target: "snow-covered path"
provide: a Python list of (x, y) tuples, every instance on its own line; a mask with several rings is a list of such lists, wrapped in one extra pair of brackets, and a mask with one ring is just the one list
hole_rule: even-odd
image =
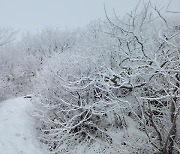
[(35, 136), (34, 129), (34, 123), (33, 121), (28, 114), (28, 109), (29, 111), (32, 109), (32, 105), (29, 100), (22, 97), (18, 97), (20, 98), (11, 99), (6, 101), (0, 102), (0, 154), (44, 154), (46, 153), (40, 146)]

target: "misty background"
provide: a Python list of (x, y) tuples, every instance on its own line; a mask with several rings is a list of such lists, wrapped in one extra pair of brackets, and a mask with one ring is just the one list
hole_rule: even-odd
[[(105, 5), (107, 12), (109, 16), (113, 16), (113, 8), (118, 16), (122, 17), (128, 12), (135, 8), (139, 0), (73, 0), (15, 0), (0, 0), (0, 18), (1, 26), (6, 26), (11, 27), (22, 32), (27, 32), (27, 31), (35, 33), (35, 32), (39, 31), (45, 27), (58, 27), (61, 29), (65, 29), (81, 27), (87, 25), (90, 21), (105, 17), (104, 9), (104, 5)], [(168, 10), (170, 11), (172, 10), (177, 12), (180, 11), (180, 0), (173, 0), (169, 6)], [(156, 6), (161, 7), (165, 6), (171, 0), (152, 0), (152, 3), (156, 4)], [(149, 0), (145, 0), (146, 3)], [(164, 8), (165, 10), (168, 8)]]

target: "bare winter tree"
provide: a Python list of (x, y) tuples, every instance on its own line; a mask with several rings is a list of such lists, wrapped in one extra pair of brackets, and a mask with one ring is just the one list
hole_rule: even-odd
[[(163, 154), (179, 153), (179, 147), (178, 143), (179, 137), (179, 126), (178, 128), (179, 121), (180, 103), (179, 105), (180, 75), (179, 71), (180, 69), (180, 51), (179, 45), (180, 31), (174, 26), (169, 25), (167, 20), (162, 16), (159, 10), (150, 3), (144, 6), (144, 10), (138, 14), (136, 11), (131, 13), (125, 21), (119, 20), (117, 16), (113, 22), (107, 15), (108, 24), (108, 28), (99, 30), (117, 39), (119, 43), (118, 47), (120, 48), (119, 52), (114, 52), (114, 54), (118, 54), (122, 58), (121, 62), (117, 64), (117, 60), (113, 57), (113, 64), (119, 65), (119, 69), (123, 72), (117, 75), (116, 79), (126, 77), (129, 81), (129, 87), (125, 87), (128, 91), (130, 87), (132, 93), (139, 104), (140, 113), (134, 113), (140, 121), (143, 126), (151, 144), (157, 149), (157, 151)], [(153, 13), (157, 13), (158, 17), (153, 17)], [(161, 23), (158, 19), (162, 20), (165, 23)], [(158, 25), (162, 25), (159, 28)]]
[(2, 100), (6, 97), (5, 94), (6, 96), (5, 92), (6, 93), (7, 81), (5, 78), (8, 78), (8, 74), (10, 70), (10, 66), (7, 64), (10, 58), (10, 52), (9, 54), (7, 47), (6, 49), (6, 45), (10, 46), (10, 44), (14, 39), (17, 33), (17, 32), (11, 29), (12, 28), (0, 27), (0, 71), (1, 69), (0, 76), (0, 86), (1, 84), (0, 91), (0, 100)]
[(2, 46), (12, 41), (17, 33), (17, 32), (11, 29), (12, 28), (0, 27), (0, 46)]

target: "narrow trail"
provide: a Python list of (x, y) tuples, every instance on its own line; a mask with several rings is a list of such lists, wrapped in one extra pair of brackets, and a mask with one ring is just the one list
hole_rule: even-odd
[(46, 154), (46, 153), (41, 147), (36, 138), (34, 127), (34, 122), (32, 118), (28, 115), (28, 113), (32, 108), (32, 104), (31, 104), (29, 99), (26, 99), (22, 97), (12, 99), (1, 102), (0, 103), (0, 154)]

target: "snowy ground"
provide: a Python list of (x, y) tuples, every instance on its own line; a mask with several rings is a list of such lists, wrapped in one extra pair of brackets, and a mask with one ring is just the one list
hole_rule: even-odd
[(28, 115), (28, 111), (32, 110), (32, 105), (28, 99), (29, 98), (18, 97), (20, 98), (11, 99), (6, 101), (0, 102), (0, 154), (44, 154), (48, 153), (44, 151), (38, 142), (36, 138), (34, 127), (34, 123), (30, 116)]

